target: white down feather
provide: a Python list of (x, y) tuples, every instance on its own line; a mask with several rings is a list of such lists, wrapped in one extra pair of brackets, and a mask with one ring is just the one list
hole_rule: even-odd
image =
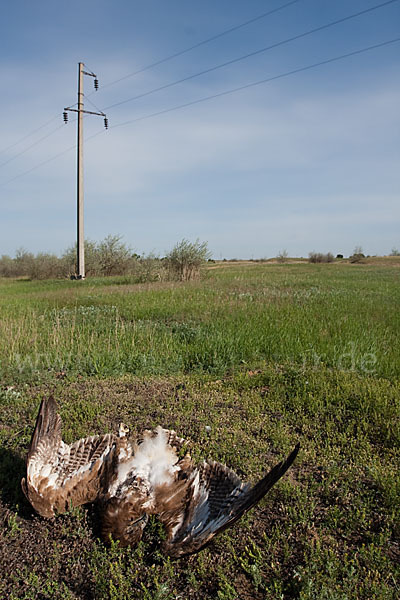
[(118, 469), (118, 484), (123, 483), (130, 474), (149, 484), (152, 489), (160, 485), (172, 482), (174, 473), (181, 467), (176, 466), (178, 458), (175, 452), (167, 443), (167, 433), (159, 426), (154, 437), (146, 436), (144, 440), (137, 448), (132, 458), (119, 464)]

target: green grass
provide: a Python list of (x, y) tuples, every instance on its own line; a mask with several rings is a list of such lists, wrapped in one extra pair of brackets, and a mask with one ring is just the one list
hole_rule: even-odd
[(395, 267), (299, 264), (282, 266), (264, 265), (249, 268), (235, 267), (210, 271), (206, 279), (197, 283), (132, 285), (127, 277), (70, 282), (0, 282), (2, 297), (0, 306), (1, 326), (0, 374), (4, 381), (41, 380), (50, 371), (65, 371), (70, 375), (119, 376), (128, 373), (136, 375), (164, 375), (196, 372), (222, 375), (243, 366), (272, 362), (302, 364), (318, 368), (322, 365), (390, 378), (399, 376), (400, 332), (400, 300), (399, 269)]
[[(0, 456), (0, 542), (0, 598), (105, 600), (140, 599), (205, 599), (396, 600), (400, 595), (400, 485), (399, 270), (396, 266), (370, 265), (242, 265), (210, 270), (204, 280), (195, 283), (134, 285), (126, 278), (64, 282), (1, 281), (0, 318), (1, 327)], [(135, 549), (106, 548), (99, 540), (95, 510), (84, 507), (51, 521), (32, 517), (18, 483), (24, 471), (24, 457), (42, 394), (54, 393), (59, 403), (67, 443), (83, 436), (115, 430), (122, 420), (135, 432), (160, 424), (191, 440), (191, 454), (197, 459), (211, 457), (229, 465), (245, 479), (255, 481), (299, 441), (302, 448), (294, 466), (261, 504), (199, 554), (185, 561), (170, 561), (159, 552), (160, 526), (155, 519), (149, 524), (142, 543)]]

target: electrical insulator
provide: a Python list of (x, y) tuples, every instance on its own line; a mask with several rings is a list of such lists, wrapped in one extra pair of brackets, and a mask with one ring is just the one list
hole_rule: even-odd
[(96, 91), (99, 89), (99, 84), (98, 79), (94, 79), (94, 87)]
[(104, 118), (104, 125), (107, 130), (108, 128), (108, 118)]
[(65, 110), (63, 113), (64, 124), (65, 123), (69, 122), (68, 121), (68, 114)]

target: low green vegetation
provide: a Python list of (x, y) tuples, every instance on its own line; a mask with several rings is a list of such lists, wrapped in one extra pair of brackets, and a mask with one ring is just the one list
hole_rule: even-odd
[(266, 362), (287, 363), (318, 368), (323, 365), (336, 369), (392, 378), (399, 375), (400, 335), (400, 292), (398, 267), (382, 267), (371, 265), (308, 265), (303, 263), (291, 265), (256, 264), (245, 268), (234, 263), (224, 268), (209, 268), (201, 280), (187, 283), (171, 282), (137, 285), (130, 277), (90, 278), (82, 282), (60, 281), (35, 282), (0, 279), (1, 336), (4, 341), (0, 349), (0, 377), (10, 385), (18, 381), (39, 381), (63, 370), (68, 376), (164, 375), (194, 373), (211, 373), (221, 376), (238, 368), (261, 366)]
[[(0, 598), (106, 600), (149, 599), (396, 600), (400, 595), (400, 489), (399, 266), (394, 262), (374, 264), (213, 264), (197, 281), (135, 284), (129, 276), (73, 281), (46, 281), (0, 280), (1, 389), (0, 396)], [(95, 507), (84, 507), (49, 521), (34, 516), (20, 489), (26, 451), (41, 397), (52, 392), (59, 402), (66, 442), (91, 434), (115, 431), (122, 420), (135, 432), (162, 424), (190, 440), (190, 452), (197, 459), (211, 457), (233, 467), (243, 479), (254, 481), (300, 442), (302, 448), (294, 466), (261, 504), (199, 554), (185, 560), (170, 561), (159, 551), (160, 523), (152, 519), (140, 544), (135, 550), (104, 546), (99, 540)]]

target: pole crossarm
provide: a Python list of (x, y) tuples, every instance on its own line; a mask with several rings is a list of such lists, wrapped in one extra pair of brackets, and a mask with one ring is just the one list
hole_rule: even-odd
[(106, 114), (102, 112), (96, 112), (80, 109), (75, 109), (68, 107), (64, 108), (64, 111), (69, 111), (73, 112), (90, 114), (95, 115), (106, 117)]

